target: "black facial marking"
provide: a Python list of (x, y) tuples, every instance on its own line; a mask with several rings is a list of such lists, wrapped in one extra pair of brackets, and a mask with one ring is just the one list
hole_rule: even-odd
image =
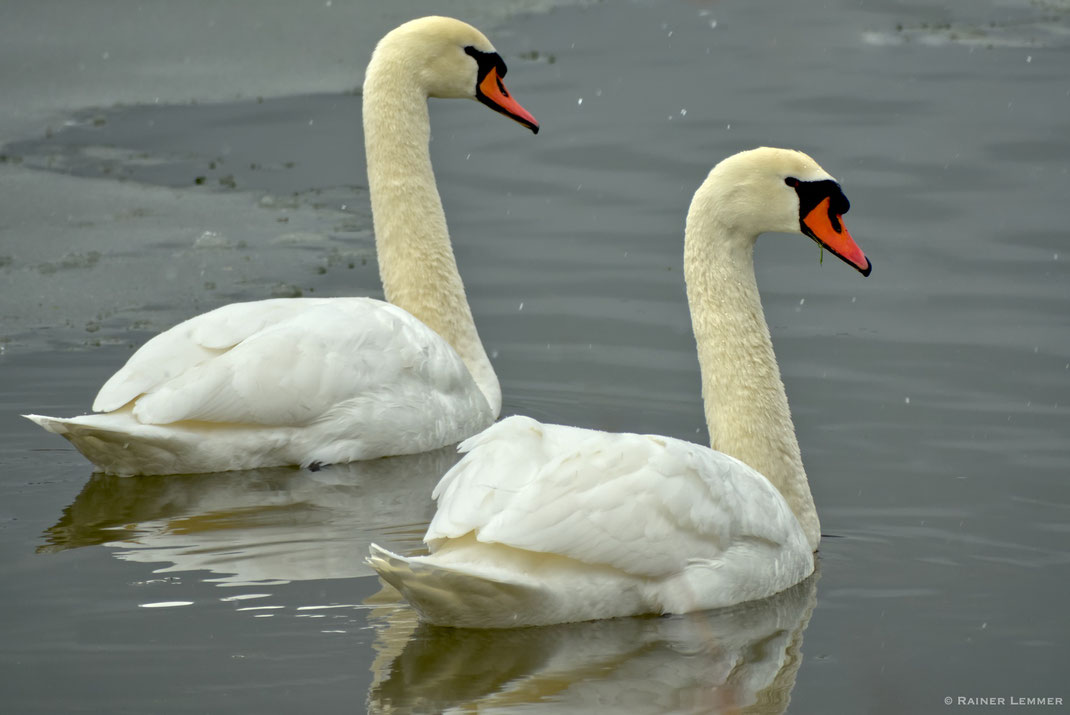
[(502, 81), (507, 72), (507, 68), (501, 57), (495, 52), (485, 52), (478, 50), (471, 46), (466, 46), (464, 52), (476, 60), (478, 68), (475, 96), (478, 101), (526, 126), (537, 134), (539, 130), (539, 125), (524, 117), (519, 116), (504, 108), (483, 91), (483, 84), (491, 71), (495, 69), (497, 89), (501, 96), (505, 98), (510, 98), (510, 94), (505, 87)]
[(799, 198), (800, 206), (800, 223), (806, 235), (811, 235), (808, 228), (803, 221), (817, 205), (826, 198), (830, 198), (829, 209), (829, 217), (831, 225), (837, 232), (841, 231), (841, 225), (838, 217), (848, 212), (851, 205), (837, 182), (831, 180), (809, 181), (800, 181), (789, 176), (784, 182), (794, 187)]
[[(466, 46), (464, 52), (476, 60), (478, 67), (478, 71), (477, 88), (492, 68), (497, 70), (497, 74), (500, 79), (506, 75), (507, 68), (503, 60), (499, 54), (495, 52), (483, 52), (471, 46)], [(500, 81), (498, 86), (501, 87)]]

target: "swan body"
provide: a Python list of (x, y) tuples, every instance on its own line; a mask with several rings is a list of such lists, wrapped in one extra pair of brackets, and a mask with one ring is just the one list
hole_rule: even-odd
[(370, 191), (380, 270), (387, 302), (364, 298), (276, 299), (228, 305), (183, 322), (149, 341), (103, 386), (92, 407), (97, 414), (66, 418), (25, 415), (46, 429), (67, 438), (100, 469), (117, 474), (198, 473), (283, 465), (342, 462), (421, 452), (454, 443), (492, 424), (502, 408), (500, 386), (478, 335), (453, 254), (428, 152), (430, 132), (427, 99), (431, 96), (475, 99), (537, 131), (537, 123), (503, 88), (504, 64), (484, 35), (467, 24), (449, 18), (431, 17), (408, 22), (383, 37), (373, 54), (365, 80), (363, 111)]
[(416, 453), (457, 442), (494, 420), (493, 411), (458, 354), (431, 329), (397, 306), (366, 298), (299, 298), (230, 304), (186, 321), (151, 339), (101, 389), (92, 407), (100, 413), (63, 420), (30, 415), (40, 425), (72, 440), (91, 461), (119, 474), (169, 474), (244, 469), (257, 462), (276, 465), (346, 462), (352, 459)]
[(433, 495), (440, 506), (425, 536), (434, 556), (404, 560), (374, 546), (372, 565), (432, 622), (468, 627), (537, 625), (648, 613), (680, 613), (731, 605), (776, 593), (804, 579), (814, 567), (804, 532), (783, 499), (765, 478), (734, 458), (702, 446), (667, 437), (609, 433), (542, 423), (514, 415), (462, 443), (465, 456), (440, 482)]
[(764, 231), (806, 233), (867, 276), (872, 268), (841, 222), (849, 204), (834, 179), (803, 153), (765, 147), (729, 157), (713, 169), (692, 200), (685, 237), (685, 274), (703, 381), (703, 393), (713, 449), (666, 437), (610, 433), (540, 423), (525, 417), (509, 417), (461, 444), (465, 456), (436, 487), (437, 512), (425, 536), (431, 554), (404, 558), (372, 544), (369, 563), (431, 623), (467, 627), (505, 627), (546, 624), (651, 613), (680, 613), (726, 606), (771, 596), (803, 580), (813, 571), (820, 530), (755, 280), (752, 261), (754, 239)]

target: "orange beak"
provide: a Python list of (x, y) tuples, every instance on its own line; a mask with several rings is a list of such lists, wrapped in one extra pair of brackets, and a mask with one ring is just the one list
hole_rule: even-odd
[(863, 276), (868, 276), (872, 269), (871, 263), (850, 235), (840, 215), (833, 215), (830, 211), (830, 198), (826, 197), (802, 220), (802, 227), (805, 233), (838, 257), (861, 272)]
[(477, 99), (493, 109), (511, 118), (529, 128), (537, 134), (539, 130), (539, 124), (535, 118), (515, 100), (511, 96), (499, 77), (497, 69), (492, 67), (477, 87)]

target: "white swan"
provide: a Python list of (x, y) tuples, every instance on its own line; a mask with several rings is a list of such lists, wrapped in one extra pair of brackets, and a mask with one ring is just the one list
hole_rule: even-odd
[(713, 169), (692, 200), (685, 235), (685, 277), (701, 368), (706, 415), (714, 449), (667, 437), (611, 433), (540, 423), (525, 417), (510, 417), (461, 444), (466, 455), (435, 488), (438, 510), (425, 536), (431, 555), (406, 558), (372, 545), (369, 563), (431, 623), (469, 627), (504, 627), (547, 624), (650, 613), (679, 613), (721, 607), (770, 596), (798, 583), (813, 571), (820, 530), (753, 273), (753, 244), (766, 231), (805, 233), (867, 276), (872, 266), (841, 223), (849, 205), (837, 182), (804, 153), (762, 147), (727, 158)]
[(477, 333), (451, 247), (429, 157), (428, 97), (474, 98), (537, 132), (537, 121), (510, 96), (501, 81), (507, 68), (486, 37), (473, 27), (451, 18), (431, 17), (410, 21), (387, 34), (378, 44), (368, 66), (363, 93), (363, 114), (370, 192), (380, 271), (387, 303), (367, 298), (277, 299), (228, 305), (185, 321), (148, 341), (99, 391), (92, 408), (98, 413), (68, 419), (25, 415), (46, 429), (66, 437), (101, 470), (122, 475), (207, 472), (293, 464), (333, 463), (421, 452), (457, 442), (492, 424), (501, 410), (500, 386)]

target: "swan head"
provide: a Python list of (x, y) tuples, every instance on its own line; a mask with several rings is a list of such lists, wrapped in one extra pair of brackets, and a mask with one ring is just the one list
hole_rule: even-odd
[(489, 40), (479, 30), (466, 23), (449, 17), (431, 16), (408, 21), (382, 37), (376, 48), (369, 67), (367, 83), (373, 75), (373, 69), (397, 82), (412, 81), (430, 98), (473, 98), (538, 133), (539, 125), (535, 118), (512, 97), (502, 82), (508, 68)]
[(853, 239), (844, 224), (843, 217), (850, 205), (838, 182), (809, 156), (799, 151), (763, 147), (731, 155), (714, 167), (697, 193), (692, 208), (693, 214), (707, 207), (717, 215), (719, 221), (732, 229), (732, 234), (753, 237), (765, 232), (793, 233), (806, 235), (867, 277), (872, 271), (872, 264)]

